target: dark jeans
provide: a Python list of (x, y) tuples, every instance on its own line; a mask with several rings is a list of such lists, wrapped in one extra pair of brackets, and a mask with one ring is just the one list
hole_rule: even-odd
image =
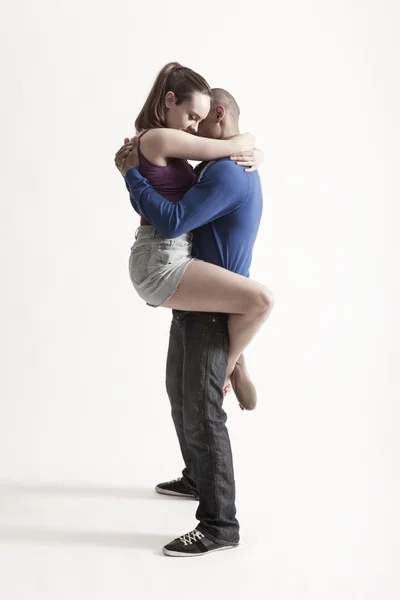
[(236, 518), (235, 497), (235, 486), (231, 447), (228, 432), (225, 424), (227, 416), (222, 407), (223, 399), (222, 390), (225, 378), (229, 342), (227, 326), (227, 315), (208, 313), (173, 311), (167, 362), (166, 384), (172, 410), (172, 416), (178, 437), (182, 454), (186, 467), (183, 472), (184, 480), (200, 500), (196, 516), (199, 523), (198, 529), (215, 541), (230, 544), (239, 543), (239, 525)]

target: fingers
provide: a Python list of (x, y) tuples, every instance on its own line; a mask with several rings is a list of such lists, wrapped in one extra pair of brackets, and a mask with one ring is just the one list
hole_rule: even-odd
[(239, 161), (235, 163), (238, 164), (236, 165), (243, 167), (248, 167), (244, 170), (247, 172), (250, 172), (254, 170), (257, 170), (257, 166), (255, 163), (255, 161)]
[(130, 152), (130, 148), (122, 147), (116, 154), (114, 160), (114, 162), (117, 168), (121, 171), (122, 168), (126, 159)]
[(130, 139), (126, 137), (124, 139), (124, 144), (116, 153), (114, 158), (114, 162), (116, 166), (121, 172), (125, 165), (128, 164), (127, 159), (129, 157), (129, 164), (135, 165), (139, 165), (138, 150), (138, 138), (136, 137)]
[(253, 151), (243, 151), (245, 152), (238, 153), (234, 155), (230, 156), (230, 159), (236, 162), (237, 161), (243, 160), (251, 158), (254, 158)]
[(238, 166), (247, 167), (246, 172), (251, 172), (257, 170), (255, 157), (253, 151), (248, 151), (239, 153), (230, 157), (231, 160), (235, 162)]
[(117, 170), (121, 170), (125, 161), (125, 159), (119, 159), (115, 158), (114, 160), (115, 166), (119, 169)]
[(133, 142), (131, 141), (129, 141), (129, 142), (123, 145), (120, 149), (120, 150), (124, 149), (128, 149), (131, 150), (133, 146)]
[(129, 147), (124, 147), (120, 149), (115, 156), (118, 157), (125, 157), (133, 150)]
[(122, 154), (127, 154), (133, 149), (137, 148), (138, 143), (138, 139), (135, 137), (130, 139), (126, 137), (124, 140), (124, 143), (118, 151), (115, 156)]
[(125, 138), (124, 140), (124, 144), (123, 144), (118, 152), (120, 152), (124, 149), (128, 149), (131, 150), (134, 144), (133, 139)]
[(125, 158), (132, 150), (132, 146), (130, 145), (124, 145), (119, 149), (115, 155), (115, 159), (118, 160), (116, 159), (120, 160), (121, 158)]
[[(238, 156), (230, 157), (238, 166), (247, 167), (245, 170), (247, 172), (252, 172), (257, 170), (256, 162), (254, 159), (252, 152), (249, 152), (251, 153), (247, 153), (251, 156), (247, 160), (243, 160), (244, 156)], [(243, 155), (246, 154), (244, 152)]]

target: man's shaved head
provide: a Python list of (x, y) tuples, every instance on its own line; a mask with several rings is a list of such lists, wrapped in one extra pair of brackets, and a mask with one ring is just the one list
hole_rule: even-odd
[(227, 91), (221, 88), (215, 88), (211, 90), (211, 108), (207, 117), (199, 123), (198, 134), (204, 137), (216, 139), (227, 139), (239, 133), (239, 126), (238, 124), (240, 112), (238, 104), (232, 95)]
[(240, 115), (240, 110), (238, 105), (234, 97), (227, 91), (221, 88), (214, 88), (211, 90), (212, 106), (221, 105), (231, 114), (231, 116), (238, 120)]

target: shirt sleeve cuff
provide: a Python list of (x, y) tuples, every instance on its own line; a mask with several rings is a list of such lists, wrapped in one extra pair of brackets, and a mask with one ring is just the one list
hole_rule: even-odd
[(133, 168), (129, 170), (128, 170), (125, 176), (125, 179), (128, 184), (132, 184), (133, 187), (135, 187), (135, 184), (143, 182), (144, 178), (140, 172), (138, 168)]

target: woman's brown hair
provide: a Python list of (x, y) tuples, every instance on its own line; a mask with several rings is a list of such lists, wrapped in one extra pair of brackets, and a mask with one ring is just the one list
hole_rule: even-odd
[(135, 122), (136, 130), (139, 132), (145, 129), (158, 128), (166, 126), (166, 114), (165, 97), (168, 91), (172, 91), (175, 95), (178, 106), (184, 101), (190, 99), (194, 92), (199, 92), (207, 95), (211, 97), (211, 90), (206, 80), (200, 75), (194, 71), (175, 62), (172, 62), (165, 65), (159, 73), (155, 81), (147, 99)]

